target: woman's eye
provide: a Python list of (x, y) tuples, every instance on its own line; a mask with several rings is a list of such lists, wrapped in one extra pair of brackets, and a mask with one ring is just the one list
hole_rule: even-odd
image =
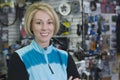
[(36, 24), (41, 24), (41, 22), (36, 22)]
[(53, 24), (53, 22), (48, 22), (48, 24)]

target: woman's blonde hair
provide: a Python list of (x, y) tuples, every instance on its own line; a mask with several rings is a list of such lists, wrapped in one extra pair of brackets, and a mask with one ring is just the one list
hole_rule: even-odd
[(59, 21), (58, 16), (54, 9), (53, 10), (52, 6), (46, 3), (42, 2), (36, 2), (38, 3), (34, 3), (29, 6), (26, 11), (25, 14), (24, 19), (25, 17), (24, 24), (25, 30), (28, 35), (33, 35), (33, 33), (31, 29), (33, 29), (31, 27), (33, 18), (36, 12), (40, 10), (47, 12), (49, 16), (50, 16), (53, 21), (55, 29), (54, 31), (54, 35), (58, 32), (59, 28)]

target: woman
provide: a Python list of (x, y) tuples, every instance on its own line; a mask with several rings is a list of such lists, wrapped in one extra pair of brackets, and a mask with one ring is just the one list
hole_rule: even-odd
[(69, 80), (79, 80), (79, 74), (78, 74), (76, 66), (72, 58), (67, 52), (56, 48), (50, 43), (50, 39), (58, 32), (59, 28), (59, 22), (58, 17), (54, 10), (49, 4), (45, 3), (41, 3), (37, 2), (39, 3), (34, 3), (27, 8), (25, 15), (25, 29), (27, 33), (28, 34), (34, 36), (34, 38), (31, 42), (30, 45), (24, 47), (15, 51), (15, 53), (11, 56), (10, 63), (8, 70), (8, 80)]

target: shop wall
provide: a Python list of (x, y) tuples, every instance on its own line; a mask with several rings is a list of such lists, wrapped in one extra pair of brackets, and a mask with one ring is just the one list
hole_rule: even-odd
[[(55, 38), (59, 37), (60, 38), (64, 37), (65, 39), (65, 37), (69, 39), (69, 47), (70, 49), (74, 49), (75, 51), (77, 42), (81, 42), (82, 38), (82, 33), (79, 37), (77, 34), (77, 24), (83, 25), (82, 24), (82, 20), (81, 7), (81, 0), (59, 0), (55, 1), (49, 0), (45, 0), (45, 2), (47, 2), (51, 4), (59, 14), (60, 16), (60, 22), (62, 18), (68, 20), (70, 22), (69, 33), (68, 35), (56, 35)], [(68, 3), (70, 5), (70, 9), (71, 9), (69, 14), (67, 15), (61, 15), (59, 12), (59, 6), (63, 3)], [(72, 3), (75, 1), (79, 1), (78, 2), (80, 5), (79, 7), (78, 5), (78, 13), (73, 13), (72, 7)]]
[[(68, 38), (69, 40), (69, 49), (71, 49), (76, 50), (77, 48), (77, 43), (81, 43), (82, 41), (83, 40), (84, 40), (82, 36), (83, 34), (82, 35), (82, 31), (81, 29), (81, 33), (79, 36), (77, 33), (78, 28), (77, 27), (78, 23), (80, 25), (82, 25), (82, 20), (85, 22), (84, 20), (89, 18), (88, 17), (89, 16), (96, 16), (96, 15), (98, 16), (102, 14), (102, 15), (106, 18), (111, 19), (110, 15), (111, 16), (113, 15), (109, 14), (103, 14), (101, 12), (101, 8), (100, 4), (97, 4), (97, 10), (95, 11), (90, 11), (90, 3), (88, 1), (84, 1), (84, 10), (82, 10), (82, 3), (81, 1), (83, 0), (55, 0), (57, 1), (51, 0), (44, 0), (44, 2), (46, 2), (50, 4), (55, 8), (56, 12), (58, 12), (58, 15), (60, 15), (60, 22), (62, 18), (62, 20), (68, 20), (70, 24), (69, 31), (68, 30), (69, 34), (65, 35), (56, 35), (55, 38)], [(14, 25), (10, 25), (8, 28), (8, 39), (9, 37), (8, 41), (9, 45), (10, 45), (14, 44), (16, 40), (20, 40), (20, 23), (18, 19)], [(67, 15), (61, 15), (59, 12), (59, 8), (60, 4), (62, 4), (63, 3), (68, 3), (70, 5), (70, 9), (71, 9), (69, 14)], [(74, 1), (78, 1), (80, 5), (77, 7), (79, 7), (78, 10), (80, 10), (76, 13), (73, 12), (72, 6)], [(10, 23), (15, 19), (15, 15), (13, 14), (9, 14), (9, 21)], [(110, 22), (108, 23), (104, 23), (107, 24), (111, 27), (110, 25), (114, 25), (114, 23)], [(107, 31), (106, 35), (107, 33), (109, 36), (113, 34), (109, 32), (111, 32), (112, 31)], [(82, 13), (83, 11), (83, 15)], [(86, 16), (87, 13), (87, 17)]]
[[(85, 13), (91, 13), (89, 8), (89, 4), (86, 0), (83, 6), (85, 7), (83, 12), (82, 7), (82, 2), (81, 2), (82, 0), (55, 0), (57, 1), (51, 0), (44, 0), (44, 2), (46, 2), (50, 4), (55, 8), (56, 12), (58, 12), (58, 15), (60, 15), (60, 21), (62, 20), (66, 20), (70, 23), (69, 32), (68, 30), (69, 34), (67, 35), (56, 35), (55, 38), (68, 38), (69, 40), (69, 49), (76, 50), (77, 48), (77, 46), (75, 46), (79, 43), (82, 44), (83, 37), (82, 30), (80, 30), (80, 35), (77, 34), (78, 27), (77, 26), (78, 24), (81, 25), (83, 24), (82, 19), (86, 20), (84, 19), (88, 18), (85, 16)], [(10, 45), (14, 44), (16, 40), (20, 40), (20, 24), (19, 20), (17, 20), (14, 25), (11, 25), (7, 28), (9, 28), (8, 36), (9, 40), (9, 45)], [(59, 12), (59, 6), (63, 3), (68, 3), (70, 6), (70, 11), (68, 15), (61, 15)], [(9, 14), (9, 21), (10, 23), (13, 22), (14, 18), (15, 20), (15, 13), (11, 13), (13, 14)], [(76, 7), (78, 11), (77, 12), (73, 12), (73, 11), (75, 8), (73, 7), (73, 3), (76, 1), (78, 1), (79, 5), (79, 6)], [(100, 6), (99, 8), (98, 6), (97, 11), (92, 12), (93, 14), (91, 15), (95, 15), (99, 13), (100, 11)], [(88, 6), (85, 6), (86, 5)]]
[[(18, 18), (13, 25), (8, 26), (8, 41), (9, 45), (12, 45), (16, 42), (14, 41), (20, 40), (20, 30), (19, 23), (20, 25)], [(13, 23), (13, 20), (14, 22), (16, 15), (15, 17), (15, 13), (9, 13), (8, 19), (9, 21), (9, 23)]]

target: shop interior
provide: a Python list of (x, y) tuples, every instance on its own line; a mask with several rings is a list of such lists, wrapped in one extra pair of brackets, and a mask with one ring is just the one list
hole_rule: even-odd
[(71, 54), (75, 62), (82, 80), (120, 80), (120, 58), (119, 60), (120, 54), (120, 34), (119, 36), (120, 30), (120, 0), (0, 0), (0, 80), (6, 80), (7, 72), (7, 68), (9, 64), (9, 59), (11, 54), (16, 50), (24, 46), (28, 45), (33, 38), (30, 36), (26, 35), (26, 33), (24, 29), (24, 13), (28, 6), (35, 2), (39, 2), (42, 1), (51, 4), (54, 8), (56, 12), (57, 12), (60, 19), (60, 29), (58, 33), (52, 39), (54, 46), (61, 49), (65, 50), (70, 54)]

